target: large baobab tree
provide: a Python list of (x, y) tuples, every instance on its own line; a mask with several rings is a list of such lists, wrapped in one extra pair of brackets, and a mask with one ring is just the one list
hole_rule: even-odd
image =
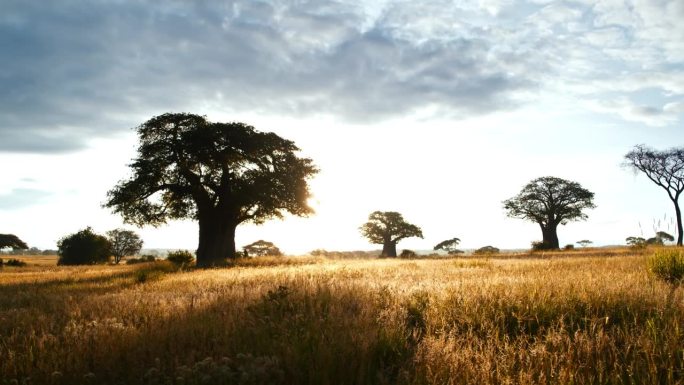
[(126, 223), (159, 225), (171, 219), (196, 219), (199, 225), (199, 244), (196, 254), (198, 267), (222, 265), (229, 259), (236, 257), (235, 238), (236, 227), (244, 222), (262, 223), (268, 219), (281, 217), (287, 212), (302, 217), (314, 211), (306, 203), (310, 195), (307, 180), (318, 171), (310, 159), (296, 156), (299, 150), (293, 142), (272, 133), (263, 133), (244, 123), (214, 123), (201, 116), (182, 113), (155, 116), (137, 128), (140, 143), (137, 156), (131, 165), (132, 177), (119, 182), (109, 193), (105, 206), (122, 215)]
[(518, 195), (503, 202), (509, 217), (525, 219), (535, 222), (540, 226), (543, 238), (543, 247), (547, 249), (559, 249), (559, 242), (557, 232), (558, 225), (565, 225), (568, 221), (585, 220), (588, 216), (582, 211), (595, 207), (593, 200), (594, 194), (575, 182), (553, 177), (542, 177), (529, 182)]

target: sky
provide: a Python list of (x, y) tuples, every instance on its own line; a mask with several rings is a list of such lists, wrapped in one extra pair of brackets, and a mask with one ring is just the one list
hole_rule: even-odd
[(193, 221), (176, 221), (160, 227), (133, 228), (101, 206), (109, 189), (126, 177), (138, 143), (134, 128), (156, 115), (168, 112), (188, 112), (207, 116), (210, 121), (241, 121), (292, 140), (322, 171), (310, 182), (316, 215), (238, 227), (237, 246), (261, 239), (272, 241), (287, 253), (298, 254), (320, 248), (331, 250), (375, 250), (358, 232), (372, 211), (397, 211), (422, 229), (425, 237), (402, 240), (398, 248), (426, 250), (445, 239), (459, 237), (464, 250), (489, 245), (507, 249), (524, 248), (542, 237), (537, 224), (507, 217), (501, 204), (534, 178), (550, 175), (575, 181), (595, 193), (596, 208), (587, 212), (588, 220), (559, 227), (561, 245), (588, 239), (596, 245), (624, 244), (626, 236), (652, 236), (657, 229), (675, 234), (674, 210), (664, 190), (621, 165), (625, 154), (638, 143), (659, 149), (684, 145), (684, 2), (680, 0), (517, 1), (511, 0), (342, 1), (227, 1), (63, 0), (55, 3), (36, 0), (1, 0), (0, 5), (0, 228), (41, 249), (54, 248), (59, 238), (91, 225), (97, 233), (120, 227), (137, 230), (148, 248), (197, 249), (198, 227)]

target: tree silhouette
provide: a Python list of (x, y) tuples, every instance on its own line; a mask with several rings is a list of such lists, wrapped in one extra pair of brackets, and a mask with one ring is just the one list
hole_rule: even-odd
[(594, 243), (590, 240), (582, 240), (575, 242), (580, 245), (584, 248), (588, 247), (590, 245)]
[(0, 234), (0, 249), (8, 248), (12, 248), (14, 250), (24, 249), (28, 249), (28, 245), (20, 239), (14, 234)]
[(406, 222), (401, 214), (397, 212), (385, 212), (375, 211), (369, 215), (369, 221), (361, 226), (360, 230), (364, 237), (368, 238), (371, 243), (383, 245), (381, 257), (397, 257), (396, 245), (400, 240), (411, 237), (416, 237), (423, 238), (422, 230), (418, 227), (412, 224)]
[(670, 242), (674, 241), (674, 237), (666, 232), (662, 231), (657, 231), (655, 237), (647, 239), (645, 242), (649, 245), (664, 245), (666, 241)]
[(626, 238), (626, 243), (631, 246), (637, 248), (641, 248), (646, 246), (647, 242), (643, 237), (639, 237), (631, 236)]
[(458, 254), (463, 252), (457, 249), (457, 247), (460, 242), (460, 238), (451, 238), (453, 239), (446, 240), (439, 243), (435, 246), (434, 246), (433, 250), (442, 250), (446, 251), (449, 255), (453, 255)]
[(559, 224), (565, 225), (568, 221), (584, 220), (588, 217), (581, 210), (594, 208), (593, 200), (594, 194), (580, 186), (578, 183), (554, 177), (540, 177), (527, 184), (518, 195), (503, 202), (509, 217), (526, 219), (538, 223), (542, 231), (544, 247), (550, 249), (559, 249), (557, 230)]
[(58, 265), (82, 265), (102, 263), (108, 262), (111, 254), (111, 245), (108, 239), (101, 235), (94, 233), (90, 227), (76, 233), (66, 236), (59, 240), (57, 244), (59, 257), (58, 261)]
[(634, 149), (625, 155), (625, 166), (629, 167), (636, 171), (641, 171), (653, 182), (665, 190), (673, 203), (675, 208), (677, 223), (677, 245), (682, 247), (684, 238), (684, 230), (682, 222), (682, 216), (678, 201), (681, 194), (684, 189), (684, 148), (674, 148), (663, 151), (659, 151), (651, 149), (643, 145), (637, 145)]
[(111, 246), (111, 253), (114, 259), (114, 264), (118, 264), (124, 256), (131, 256), (136, 254), (141, 250), (143, 243), (142, 239), (134, 232), (130, 230), (120, 229), (115, 229), (107, 232), (107, 236)]
[(262, 256), (281, 256), (282, 254), (279, 248), (275, 246), (272, 242), (261, 240), (259, 240), (243, 247), (243, 249), (245, 256), (253, 257)]
[(235, 230), (239, 224), (250, 221), (259, 224), (271, 218), (281, 218), (285, 212), (304, 217), (314, 211), (306, 203), (310, 195), (307, 180), (318, 171), (310, 159), (295, 156), (299, 150), (292, 141), (286, 140), (273, 133), (263, 133), (244, 123), (213, 123), (198, 115), (181, 113), (156, 116), (137, 128), (140, 141), (137, 157), (131, 165), (133, 176), (120, 182), (108, 195), (106, 206), (121, 214), (126, 222), (141, 226), (146, 224), (159, 225), (170, 219), (197, 219), (199, 226), (199, 244), (196, 254), (198, 267), (223, 265), (227, 258), (235, 258)]

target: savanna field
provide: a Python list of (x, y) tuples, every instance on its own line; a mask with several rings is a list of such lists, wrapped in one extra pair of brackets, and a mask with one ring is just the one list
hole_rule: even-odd
[(406, 259), (331, 259), (304, 257), (243, 259), (230, 268), (177, 271), (164, 261), (137, 265), (58, 267), (53, 257), (24, 257), (28, 267), (4, 267), (0, 272), (0, 374), (1, 384), (679, 384), (684, 383), (684, 290), (650, 276), (645, 262), (654, 251), (619, 248), (481, 258)]

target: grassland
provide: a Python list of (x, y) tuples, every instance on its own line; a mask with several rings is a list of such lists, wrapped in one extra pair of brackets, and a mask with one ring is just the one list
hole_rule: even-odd
[(24, 268), (5, 267), (0, 274), (0, 383), (67, 384), (579, 384), (684, 384), (684, 289), (669, 286), (647, 275), (646, 254), (618, 249), (483, 258), (403, 260), (292, 258), (245, 261), (227, 269), (175, 272), (165, 263), (125, 266), (57, 267), (44, 260)]

